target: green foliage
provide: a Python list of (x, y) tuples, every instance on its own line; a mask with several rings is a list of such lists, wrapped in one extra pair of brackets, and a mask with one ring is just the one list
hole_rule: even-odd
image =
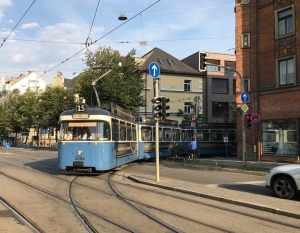
[[(178, 113), (177, 111), (176, 116), (181, 117), (182, 122), (180, 123), (185, 124), (190, 124), (192, 122), (192, 118), (193, 114), (189, 114), (183, 113), (185, 112), (181, 109), (178, 109)], [(207, 120), (204, 116), (199, 114), (197, 117), (197, 121), (198, 123), (201, 122), (206, 122)], [(195, 104), (193, 102), (189, 102), (190, 108), (193, 109), (195, 108)]]
[(27, 132), (33, 127), (38, 132), (39, 128), (53, 127), (57, 129), (59, 128), (58, 122), (60, 114), (70, 106), (74, 106), (75, 98), (73, 90), (60, 87), (55, 87), (47, 86), (44, 92), (38, 89), (27, 89), (24, 94), (20, 94), (20, 90), (15, 89), (10, 92), (7, 98), (0, 107), (1, 112), (0, 117), (0, 130), (5, 131), (9, 130), (16, 133)]
[(223, 112), (222, 117), (224, 119), (224, 123), (236, 123), (236, 112), (235, 108), (231, 105), (228, 106), (228, 110), (227, 112)]
[[(87, 67), (84, 74), (79, 78), (78, 82), (77, 91), (80, 95), (80, 97), (85, 97), (87, 105), (97, 106), (97, 101), (96, 96), (92, 87), (92, 81), (96, 79), (111, 69), (91, 69), (97, 67), (111, 67), (112, 71), (96, 82), (96, 88), (100, 101), (101, 107), (112, 102), (126, 109), (136, 112), (139, 106), (143, 106), (144, 101), (141, 92), (144, 86), (144, 81), (141, 77), (141, 73), (135, 63), (134, 54), (135, 56), (135, 50), (131, 50), (126, 57), (121, 57), (119, 52), (113, 50), (109, 47), (104, 49), (100, 47), (94, 52), (87, 50), (85, 60)], [(121, 68), (119, 65), (121, 62)]]

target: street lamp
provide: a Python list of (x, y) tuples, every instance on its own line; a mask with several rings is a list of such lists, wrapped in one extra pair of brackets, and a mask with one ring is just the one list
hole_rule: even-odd
[(121, 14), (118, 19), (121, 20), (127, 20), (127, 17), (124, 12), (122, 13)]

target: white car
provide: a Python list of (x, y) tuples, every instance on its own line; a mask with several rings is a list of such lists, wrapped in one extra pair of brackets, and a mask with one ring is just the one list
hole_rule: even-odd
[(281, 198), (287, 199), (291, 199), (296, 196), (294, 195), (300, 194), (300, 164), (293, 164), (289, 165), (285, 165), (272, 168), (266, 176), (266, 187), (273, 190), (276, 195)]

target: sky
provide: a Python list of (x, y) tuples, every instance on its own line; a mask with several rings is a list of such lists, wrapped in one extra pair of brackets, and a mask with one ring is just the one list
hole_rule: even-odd
[[(234, 54), (235, 44), (235, 17), (234, 8), (235, 0), (110, 0), (0, 0), (0, 77), (10, 78), (25, 74), (29, 71), (36, 71), (51, 84), (57, 71), (61, 72), (64, 78), (72, 79), (74, 73), (81, 73), (86, 67), (83, 60), (86, 49), (85, 42), (94, 42), (87, 49), (94, 51), (100, 47), (110, 47), (114, 50), (118, 50), (121, 55), (127, 55), (132, 49), (136, 49), (136, 56), (140, 57), (157, 47), (170, 54), (180, 60), (199, 51), (228, 54)], [(121, 13), (125, 13), (128, 20), (124, 21), (117, 20)], [(144, 41), (147, 46), (139, 46)]]

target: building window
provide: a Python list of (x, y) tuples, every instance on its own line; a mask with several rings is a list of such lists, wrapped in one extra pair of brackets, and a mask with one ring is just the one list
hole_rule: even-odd
[(168, 59), (168, 61), (170, 65), (174, 65), (174, 62), (173, 61)]
[[(208, 71), (220, 71), (220, 67), (212, 65), (208, 65), (206, 66), (207, 70)], [(207, 59), (207, 63), (218, 65), (220, 65), (220, 60), (215, 60)]]
[(189, 92), (191, 91), (191, 80), (184, 80), (184, 91)]
[(223, 115), (224, 114), (228, 114), (228, 109), (229, 103), (227, 102), (212, 102), (212, 117), (222, 117)]
[(165, 64), (163, 59), (158, 59), (160, 64), (164, 65)]
[(247, 4), (251, 1), (249, 0), (241, 0), (241, 3), (243, 4)]
[(295, 73), (294, 70), (294, 60), (293, 58), (291, 59), (283, 60), (279, 61), (279, 79), (280, 85), (282, 85), (293, 84), (294, 82)]
[(241, 35), (241, 48), (249, 48), (250, 46), (250, 33), (245, 33)]
[[(250, 91), (249, 84), (249, 80), (248, 79), (244, 79), (244, 90), (245, 92), (249, 92)], [(236, 89), (236, 81), (234, 78), (233, 83), (233, 94), (236, 94), (237, 90)]]
[(278, 12), (278, 36), (280, 37), (289, 34), (293, 33), (293, 12), (292, 8), (290, 8), (283, 11)]
[[(234, 61), (225, 61), (225, 67), (228, 67), (234, 69), (235, 71), (236, 67), (236, 62)], [(225, 68), (225, 72), (235, 72), (233, 70), (229, 69), (227, 69)]]
[(262, 121), (262, 134), (263, 154), (286, 155), (297, 155), (298, 140), (297, 133), (297, 119), (286, 119), (282, 120), (274, 120)]
[(228, 83), (228, 79), (224, 79), (212, 78), (212, 94), (226, 94), (230, 93), (228, 91), (229, 88)]
[(184, 113), (187, 114), (191, 114), (191, 109), (190, 102), (184, 102)]

